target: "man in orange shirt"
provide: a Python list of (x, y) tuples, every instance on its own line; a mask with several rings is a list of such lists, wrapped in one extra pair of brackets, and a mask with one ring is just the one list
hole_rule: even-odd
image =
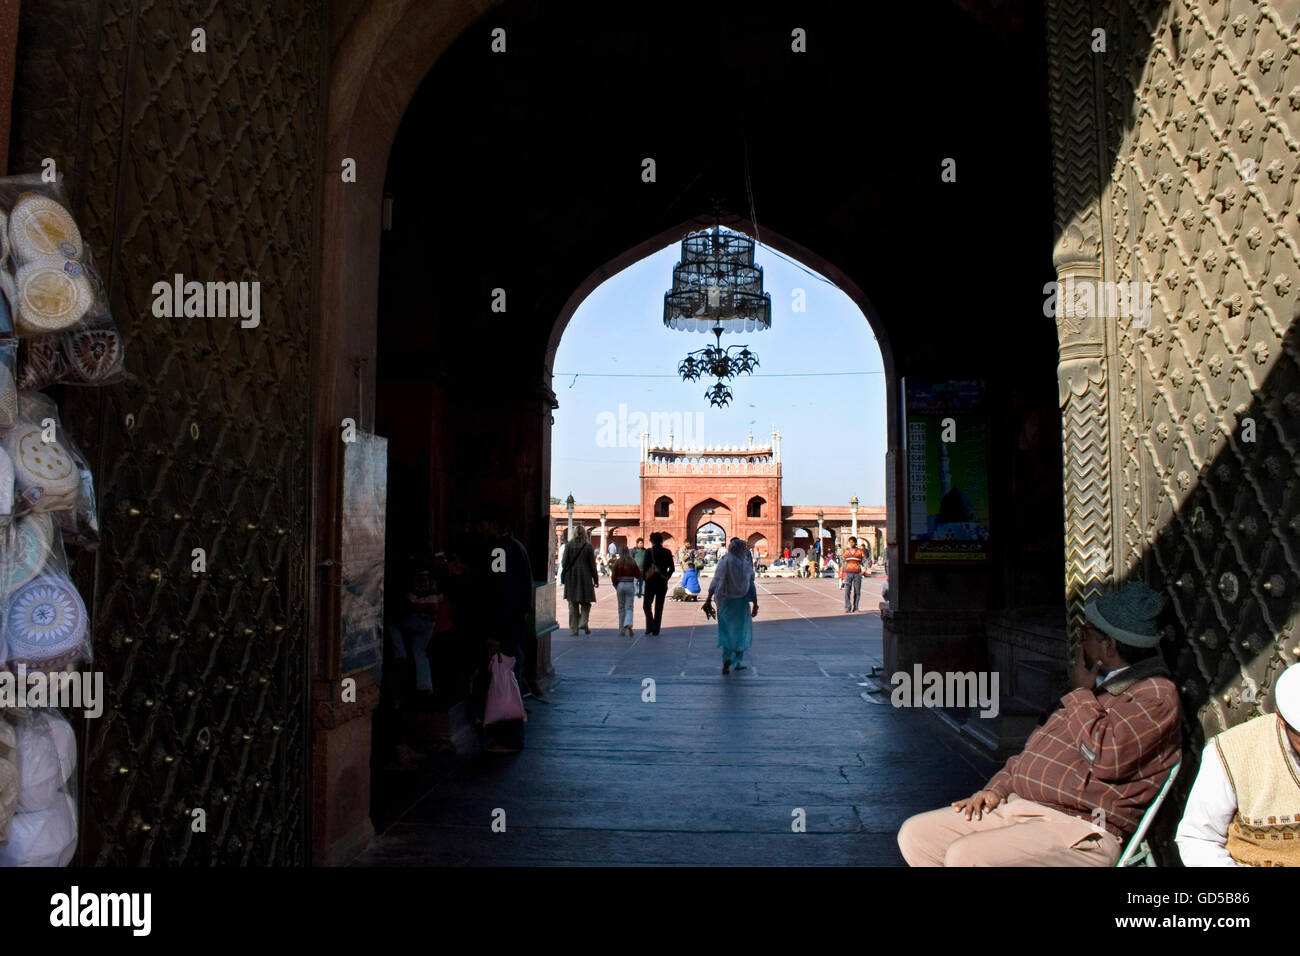
[(850, 536), (849, 541), (849, 546), (844, 553), (844, 574), (845, 608), (846, 613), (858, 611), (866, 552), (857, 546), (857, 538)]

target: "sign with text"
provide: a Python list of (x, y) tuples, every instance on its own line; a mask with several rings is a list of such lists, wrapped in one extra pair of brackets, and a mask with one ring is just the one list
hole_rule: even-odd
[(906, 561), (917, 564), (970, 564), (989, 560), (989, 519), (987, 417), (982, 381), (934, 381), (904, 379), (906, 490), (905, 512), (907, 524)]

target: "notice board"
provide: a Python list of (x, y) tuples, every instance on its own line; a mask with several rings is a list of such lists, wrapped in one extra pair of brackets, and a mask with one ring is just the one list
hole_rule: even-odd
[(904, 558), (912, 564), (967, 564), (987, 562), (989, 555), (988, 424), (984, 382), (972, 380), (939, 381), (908, 378), (903, 381), (905, 417), (906, 499), (904, 503), (907, 537)]

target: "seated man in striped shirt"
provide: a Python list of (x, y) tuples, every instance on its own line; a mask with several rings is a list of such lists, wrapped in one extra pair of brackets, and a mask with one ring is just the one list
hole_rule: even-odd
[(1079, 651), (1071, 667), (1070, 689), (1046, 723), (1031, 735), (1023, 752), (1011, 758), (984, 789), (945, 808), (913, 816), (901, 828), (897, 839), (904, 859), (912, 866), (1114, 866), (1150, 802), (1155, 798), (1181, 753), (1181, 703), (1158, 650), (1159, 636), (1155, 622), (1163, 602), (1158, 593), (1137, 582), (1087, 603)]

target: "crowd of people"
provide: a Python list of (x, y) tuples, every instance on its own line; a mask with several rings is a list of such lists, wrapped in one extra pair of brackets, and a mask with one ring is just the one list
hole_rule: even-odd
[[(752, 642), (752, 618), (758, 614), (755, 570), (758, 560), (742, 540), (734, 537), (715, 566), (702, 611), (718, 621), (718, 645), (723, 651), (723, 675), (744, 668), (743, 655)], [(647, 636), (659, 635), (669, 579), (675, 574), (674, 555), (664, 547), (661, 533), (652, 533), (648, 550), (643, 539), (637, 539), (637, 547), (630, 552), (623, 544), (613, 545), (614, 555), (609, 564), (609, 574), (616, 593), (620, 634), (635, 637), (635, 600), (641, 597)], [(572, 536), (561, 552), (559, 576), (568, 610), (569, 635), (590, 634), (589, 615), (600, 585), (599, 559), (584, 527), (575, 525)], [(702, 593), (699, 577), (701, 551), (683, 548), (676, 557), (684, 562), (678, 600), (690, 600)]]
[[(672, 553), (663, 547), (662, 535), (656, 532), (650, 536), (651, 545), (647, 550), (643, 539), (638, 538), (636, 548), (630, 551), (625, 544), (612, 544), (613, 558), (608, 562), (609, 574), (618, 601), (620, 632), (635, 636), (635, 601), (642, 599), (646, 635), (659, 635), (669, 579), (676, 571)], [(585, 528), (578, 524), (560, 556), (559, 578), (568, 607), (568, 623), (570, 634), (591, 633), (589, 622), (590, 607), (595, 601), (601, 578), (601, 558), (597, 556)]]

